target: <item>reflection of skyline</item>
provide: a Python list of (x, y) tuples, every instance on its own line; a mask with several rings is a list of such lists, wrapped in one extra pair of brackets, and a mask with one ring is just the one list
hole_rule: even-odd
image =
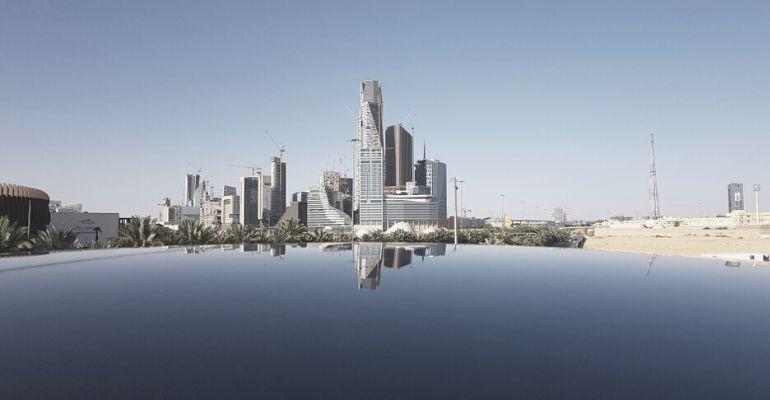
[(269, 253), (272, 257), (277, 257), (285, 255), (286, 251), (286, 245), (282, 244), (251, 243), (245, 243), (240, 245), (240, 252), (250, 252)]
[(358, 281), (358, 289), (374, 290), (380, 285), (383, 246), (384, 247), (383, 243), (359, 243), (353, 246), (353, 251)]
[(355, 263), (359, 289), (374, 290), (379, 287), (381, 280), (381, 267), (399, 269), (411, 265), (413, 260), (413, 255), (420, 256), (424, 261), (424, 257), (444, 256), (446, 253), (446, 244), (395, 245), (379, 243), (357, 243), (352, 245), (353, 249), (354, 263)]

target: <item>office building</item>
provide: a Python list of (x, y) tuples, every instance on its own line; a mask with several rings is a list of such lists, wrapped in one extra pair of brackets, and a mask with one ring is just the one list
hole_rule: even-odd
[(384, 165), (385, 169), (384, 186), (393, 186), (404, 187), (406, 183), (413, 180), (413, 139), (411, 134), (400, 124), (396, 124), (388, 127), (385, 132), (384, 141)]
[(296, 221), (301, 225), (307, 226), (307, 217), (308, 203), (305, 201), (292, 201), (287, 208), (284, 214), (279, 221), (285, 219), (292, 219)]
[(284, 213), (286, 209), (286, 163), (282, 161), (280, 157), (271, 157), (271, 172), (272, 176), (270, 198), (270, 203), (269, 207), (270, 211), (270, 221), (271, 225), (277, 222)]
[(402, 192), (398, 194), (389, 194), (385, 195), (385, 214), (387, 219), (386, 226), (387, 230), (397, 223), (402, 222), (409, 224), (415, 231), (419, 232), (430, 227), (437, 227), (441, 218), (440, 215), (440, 205), (438, 200), (430, 194), (413, 195)]
[(331, 205), (326, 189), (322, 186), (315, 186), (309, 190), (307, 200), (307, 224), (308, 228), (343, 229), (352, 227), (352, 219), (341, 210)]
[(221, 199), (217, 197), (213, 198), (207, 198), (201, 204), (200, 222), (205, 226), (217, 229), (221, 228), (222, 224), (222, 208)]
[(353, 216), (352, 204), (353, 184), (353, 179), (342, 176), (341, 172), (331, 171), (325, 171), (322, 178), (324, 188), (326, 189), (330, 204), (336, 208), (341, 210), (351, 217)]
[(307, 200), (308, 192), (306, 191), (302, 191), (300, 192), (296, 192), (292, 194), (292, 202), (306, 202)]
[(728, 186), (728, 212), (731, 212), (741, 210), (745, 210), (744, 206), (743, 189), (743, 183), (730, 183)]
[(354, 193), (353, 206), (357, 213), (358, 223), (362, 225), (382, 229), (384, 224), (383, 163), (382, 132), (382, 96), (378, 81), (364, 81), (361, 85), (361, 112), (358, 121), (355, 158)]
[(222, 196), (224, 197), (227, 196), (236, 195), (237, 193), (236, 187), (224, 185), (226, 186), (223, 186)]
[(256, 176), (248, 177), (241, 177), (241, 190), (239, 212), (239, 221), (241, 225), (256, 227), (261, 226), (263, 221), (265, 207), (264, 186), (266, 179), (260, 173)]
[(228, 227), (234, 224), (238, 224), (240, 220), (240, 197), (234, 193), (230, 195), (226, 195), (221, 198), (220, 202), (222, 226), (224, 227)]
[(438, 160), (430, 159), (431, 160), (425, 160), (425, 186), (430, 187), (431, 193), (438, 203), (439, 219), (446, 219), (447, 215), (447, 179), (446, 164)]
[(185, 199), (184, 206), (196, 206), (196, 190), (198, 190), (201, 181), (200, 179), (200, 175), (196, 174), (187, 174), (185, 184)]

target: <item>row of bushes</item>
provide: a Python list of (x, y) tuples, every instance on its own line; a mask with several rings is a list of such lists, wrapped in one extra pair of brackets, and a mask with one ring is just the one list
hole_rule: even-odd
[[(450, 243), (454, 241), (453, 231), (441, 229), (421, 234), (417, 234), (400, 230), (392, 233), (374, 232), (357, 237), (350, 233), (321, 230), (310, 230), (293, 219), (282, 220), (275, 228), (269, 229), (264, 228), (256, 229), (248, 226), (234, 225), (225, 230), (216, 231), (195, 220), (188, 220), (179, 225), (178, 229), (174, 230), (154, 222), (148, 217), (133, 217), (128, 224), (121, 225), (117, 236), (105, 244), (109, 247), (145, 247), (169, 245), (191, 245), (214, 244), (322, 242), (348, 242), (353, 241), (376, 242), (419, 242)], [(466, 244), (498, 244), (532, 246), (564, 246), (570, 241), (570, 234), (565, 231), (555, 231), (547, 228), (519, 227), (502, 232), (494, 229), (468, 229), (458, 231), (458, 242)], [(71, 231), (48, 227), (29, 241), (26, 240), (26, 228), (16, 226), (3, 216), (0, 220), (0, 253), (22, 249), (37, 249), (58, 250), (79, 247), (75, 234)]]
[[(283, 220), (273, 229), (256, 229), (248, 226), (234, 225), (227, 230), (217, 231), (202, 225), (199, 221), (190, 220), (183, 222), (176, 231), (155, 223), (146, 218), (132, 218), (131, 223), (121, 227), (118, 237), (108, 244), (112, 247), (141, 247), (163, 245), (231, 244), (250, 243), (340, 242), (360, 241), (367, 242), (417, 242), (450, 243), (454, 241), (453, 231), (441, 229), (422, 234), (417, 234), (400, 230), (392, 233), (375, 232), (358, 237), (348, 232), (309, 229), (292, 219)], [(565, 231), (555, 231), (548, 228), (528, 227), (520, 227), (502, 232), (492, 229), (472, 229), (458, 231), (458, 242), (466, 244), (499, 244), (533, 246), (557, 246), (566, 245), (570, 239), (570, 234)]]
[(10, 221), (7, 216), (0, 216), (0, 253), (18, 251), (41, 250), (55, 250), (75, 248), (78, 244), (76, 235), (70, 229), (58, 229), (50, 225), (44, 229), (37, 232), (33, 235), (28, 235), (28, 229), (25, 227), (20, 227), (15, 223)]

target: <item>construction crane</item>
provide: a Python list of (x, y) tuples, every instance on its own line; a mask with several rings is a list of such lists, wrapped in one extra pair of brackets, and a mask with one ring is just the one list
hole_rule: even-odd
[(189, 166), (193, 168), (193, 170), (197, 170), (197, 175), (200, 175), (202, 173), (202, 169), (197, 167), (187, 160), (184, 161), (189, 165)]
[(278, 149), (280, 154), (280, 158), (283, 158), (283, 155), (286, 150), (285, 151), (285, 146), (281, 143), (280, 143), (266, 130), (265, 129), (265, 134), (272, 142)]
[(261, 167), (256, 166), (244, 165), (234, 165), (230, 164), (229, 167), (242, 168), (250, 169), (252, 172), (252, 176), (256, 176), (258, 172), (260, 175), (261, 173)]
[(403, 125), (413, 113), (415, 110), (415, 108), (412, 108), (408, 113), (398, 124), (403, 126)]

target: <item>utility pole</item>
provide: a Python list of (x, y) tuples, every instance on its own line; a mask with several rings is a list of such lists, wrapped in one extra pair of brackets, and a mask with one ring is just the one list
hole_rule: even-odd
[(648, 186), (649, 216), (650, 219), (655, 220), (660, 219), (660, 214), (657, 179), (655, 157), (654, 138), (654, 134), (650, 133), (650, 166)]
[(458, 243), (458, 205), (457, 201), (458, 197), (457, 193), (458, 191), (458, 184), (457, 186), (458, 181), (456, 177), (452, 177), (451, 180), (453, 184), (454, 190), (454, 245), (456, 246)]
[(504, 194), (500, 194), (501, 202), (501, 233), (504, 232), (505, 224), (504, 204)]
[[(464, 192), (463, 188), (465, 181), (463, 180), (459, 180), (460, 186), (460, 209), (463, 214), (463, 218), (465, 218), (465, 211), (463, 199), (463, 192)], [(462, 230), (464, 221), (462, 219), (460, 222), (460, 227)]]
[(755, 196), (755, 209), (756, 215), (755, 220), (758, 225), (760, 223), (759, 204), (758, 196), (760, 189), (761, 189), (760, 184), (756, 183), (754, 184), (753, 185), (753, 189)]

